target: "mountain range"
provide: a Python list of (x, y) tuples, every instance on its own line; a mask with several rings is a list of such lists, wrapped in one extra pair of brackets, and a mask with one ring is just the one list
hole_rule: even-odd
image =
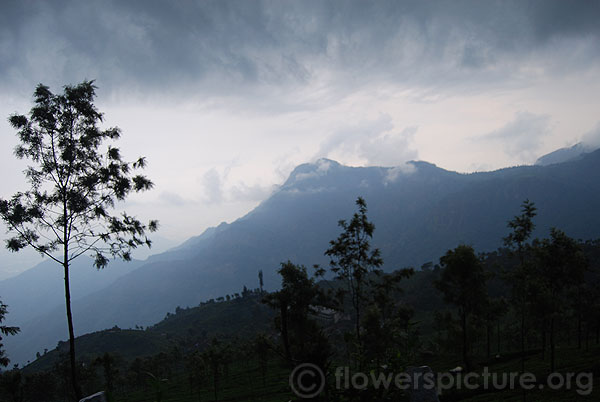
[[(308, 266), (329, 263), (323, 252), (339, 233), (338, 220), (350, 218), (355, 210), (354, 202), (359, 195), (367, 201), (369, 218), (376, 227), (372, 246), (380, 248), (387, 270), (437, 261), (445, 251), (462, 243), (470, 244), (480, 251), (490, 251), (502, 246), (508, 232), (507, 221), (520, 212), (520, 205), (526, 199), (533, 201), (538, 209), (534, 236), (545, 237), (551, 227), (558, 227), (572, 237), (586, 239), (600, 237), (600, 179), (600, 150), (590, 152), (586, 149), (579, 152), (562, 151), (540, 158), (536, 165), (507, 168), (496, 171), (464, 174), (446, 170), (426, 162), (412, 162), (400, 167), (348, 167), (327, 159), (298, 166), (278, 190), (248, 214), (231, 223), (222, 223), (170, 250), (141, 261), (111, 263), (105, 270), (96, 273), (89, 260), (80, 260), (73, 271), (73, 313), (77, 335), (115, 326), (126, 328), (153, 324), (178, 307), (195, 306), (204, 300), (241, 292), (243, 287), (258, 288), (258, 270), (264, 271), (265, 289), (276, 289), (279, 281), (276, 272), (280, 263), (288, 260)], [(45, 262), (11, 279), (0, 281), (0, 297), (9, 307), (8, 324), (21, 326), (21, 333), (3, 340), (12, 362), (23, 363), (34, 358), (36, 352), (54, 348), (58, 340), (67, 339), (67, 333), (62, 294), (62, 275), (58, 266)]]

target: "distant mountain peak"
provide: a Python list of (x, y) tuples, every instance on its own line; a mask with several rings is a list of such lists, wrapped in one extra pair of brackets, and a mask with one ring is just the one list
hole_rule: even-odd
[(570, 147), (561, 148), (542, 156), (536, 160), (535, 165), (540, 166), (544, 166), (576, 160), (581, 159), (584, 155), (593, 151), (593, 147), (590, 146), (581, 142), (580, 142)]
[(410, 160), (405, 163), (405, 164), (414, 166), (415, 168), (419, 168), (419, 167), (431, 169), (432, 168), (436, 168), (437, 170), (438, 166), (435, 164), (430, 162), (419, 160)]
[(341, 165), (340, 164), (340, 163), (334, 160), (326, 158), (319, 158), (314, 164), (318, 166), (325, 164)]
[(293, 170), (288, 179), (284, 184), (284, 186), (315, 177), (324, 176), (332, 169), (337, 169), (344, 166), (333, 160), (325, 158), (321, 158), (312, 163), (305, 163), (298, 166)]

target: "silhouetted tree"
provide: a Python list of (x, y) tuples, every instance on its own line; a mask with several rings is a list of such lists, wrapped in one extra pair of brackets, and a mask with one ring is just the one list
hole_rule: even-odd
[[(20, 330), (18, 327), (10, 326), (0, 325), (0, 332), (3, 336), (13, 335), (17, 334)], [(5, 352), (3, 348), (3, 344), (0, 343), (0, 365), (4, 367), (8, 366), (10, 360), (5, 356)], [(0, 324), (4, 321), (8, 306), (0, 301)], [(0, 336), (0, 342), (2, 341), (2, 336)]]
[(23, 402), (24, 398), (24, 390), (23, 377), (20, 370), (15, 367), (15, 369), (8, 371), (2, 373), (0, 377), (0, 389), (4, 390), (5, 398), (2, 400), (7, 400), (11, 402)]
[(326, 339), (318, 325), (310, 316), (318, 314), (318, 309), (327, 305), (326, 297), (315, 283), (313, 278), (309, 278), (306, 267), (296, 265), (288, 261), (283, 263), (278, 271), (282, 278), (282, 286), (280, 290), (265, 297), (265, 303), (277, 310), (279, 314), (276, 319), (276, 325), (280, 332), (286, 360), (291, 364), (295, 364), (299, 362), (311, 362), (322, 367), (328, 359), (329, 347)]
[(370, 273), (381, 274), (383, 261), (378, 249), (371, 250), (370, 244), (375, 228), (374, 224), (367, 219), (367, 206), (365, 200), (360, 197), (355, 202), (358, 209), (350, 221), (341, 220), (337, 223), (343, 230), (337, 239), (330, 241), (330, 246), (324, 254), (330, 257), (330, 269), (336, 275), (336, 279), (341, 280), (346, 284), (347, 290), (350, 295), (354, 315), (355, 335), (358, 348), (358, 356), (362, 355), (363, 346), (361, 336), (361, 313), (366, 301), (366, 292)]
[(27, 374), (25, 378), (24, 391), (24, 399), (28, 401), (51, 401), (56, 400), (56, 380), (51, 372), (39, 372), (37, 373)]
[(129, 367), (129, 375), (130, 381), (134, 387), (140, 387), (144, 384), (145, 380), (145, 372), (144, 363), (142, 359), (138, 357), (134, 359), (131, 363)]
[[(511, 231), (504, 239), (504, 244), (516, 253), (519, 260), (519, 265), (511, 271), (508, 277), (512, 287), (512, 301), (520, 317), (520, 335), (521, 357), (521, 372), (525, 372), (525, 349), (526, 327), (526, 315), (528, 299), (528, 289), (530, 281), (530, 277), (531, 267), (526, 260), (526, 254), (529, 249), (528, 242), (535, 227), (533, 220), (537, 213), (536, 212), (535, 204), (527, 199), (521, 204), (521, 214), (516, 216), (511, 220), (507, 224)], [(525, 389), (523, 389), (523, 398), (525, 401)]]
[(207, 367), (209, 368), (212, 375), (213, 383), (213, 387), (214, 397), (215, 401), (218, 401), (219, 389), (220, 385), (222, 368), (224, 361), (224, 346), (217, 338), (213, 338), (209, 347), (202, 354), (203, 359)]
[[(364, 349), (364, 360), (374, 361), (378, 368), (383, 361), (389, 366), (401, 357), (404, 363), (408, 363), (410, 351), (406, 340), (417, 341), (414, 333), (409, 334), (412, 328), (410, 321), (413, 315), (412, 309), (398, 300), (402, 292), (399, 286), (402, 279), (408, 278), (415, 273), (413, 269), (402, 269), (390, 274), (383, 274), (370, 284), (369, 306), (365, 310), (361, 325), (363, 333)], [(401, 363), (397, 368), (406, 367)]]
[(268, 339), (266, 338), (264, 334), (258, 334), (255, 338), (252, 344), (255, 354), (258, 359), (262, 382), (262, 387), (265, 388), (266, 386), (266, 380), (268, 365), (271, 349)]
[(163, 394), (163, 384), (168, 382), (168, 378), (160, 378), (160, 376), (158, 376), (150, 372), (146, 372), (147, 377), (149, 381), (154, 389), (155, 397), (155, 402), (162, 402)]
[(198, 397), (198, 401), (201, 402), (201, 393), (206, 375), (206, 366), (205, 362), (200, 353), (196, 351), (187, 357), (186, 362), (186, 370), (188, 374), (188, 378), (190, 383), (191, 390), (196, 392)]
[(443, 269), (440, 280), (435, 281), (436, 288), (442, 292), (445, 301), (457, 307), (461, 325), (462, 335), (462, 358), (468, 371), (472, 366), (469, 354), (469, 348), (471, 340), (468, 333), (469, 321), (472, 316), (481, 312), (482, 307), (486, 300), (486, 276), (484, 272), (482, 263), (471, 246), (460, 245), (456, 249), (448, 251), (439, 261)]
[(565, 293), (570, 286), (575, 286), (583, 282), (586, 263), (585, 258), (578, 243), (563, 232), (552, 227), (549, 239), (544, 239), (539, 242), (536, 249), (539, 262), (536, 268), (536, 282), (541, 283), (548, 301), (544, 304), (549, 308), (550, 360), (550, 371), (555, 372), (555, 324), (561, 309), (561, 305), (566, 304)]
[(485, 301), (482, 307), (482, 320), (485, 326), (486, 332), (486, 355), (488, 359), (491, 357), (492, 339), (492, 335), (495, 325), (497, 330), (497, 352), (500, 353), (500, 319), (506, 312), (507, 304), (504, 298), (488, 298)]
[(102, 368), (104, 379), (104, 384), (108, 400), (111, 401), (113, 397), (115, 390), (115, 385), (119, 371), (116, 365), (116, 360), (114, 356), (107, 352), (103, 356), (95, 359), (93, 363), (96, 366), (101, 366)]
[(143, 168), (146, 163), (143, 157), (132, 163), (123, 161), (119, 149), (111, 146), (101, 149), (104, 141), (119, 139), (119, 128), (99, 129), (103, 116), (94, 106), (95, 88), (91, 80), (74, 86), (65, 86), (63, 94), (55, 95), (44, 85), (39, 84), (34, 93), (35, 105), (28, 116), (15, 114), (10, 117), (10, 124), (17, 130), (20, 143), (15, 149), (15, 156), (33, 161), (25, 173), (31, 190), (17, 193), (9, 200), (0, 199), (0, 215), (13, 235), (7, 242), (7, 247), (14, 252), (30, 247), (61, 265), (64, 271), (65, 299), (69, 334), (71, 373), (75, 397), (80, 400), (81, 392), (76, 377), (73, 321), (71, 311), (69, 272), (71, 262), (82, 254), (92, 253), (95, 266), (100, 269), (107, 265), (109, 256), (130, 260), (132, 249), (144, 244), (150, 246), (151, 242), (145, 236), (145, 232), (157, 230), (157, 221), (150, 221), (147, 225), (127, 214), (111, 215), (110, 210), (116, 202), (124, 200), (130, 193), (152, 189), (153, 183), (141, 174), (134, 175), (133, 170)]

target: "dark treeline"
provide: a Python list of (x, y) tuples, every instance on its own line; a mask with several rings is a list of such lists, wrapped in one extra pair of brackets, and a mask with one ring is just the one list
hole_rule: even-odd
[[(288, 382), (289, 373), (301, 363), (312, 363), (326, 375), (323, 391), (312, 399), (332, 401), (365, 401), (408, 400), (405, 391), (392, 388), (339, 389), (336, 385), (336, 367), (347, 367), (353, 372), (399, 373), (412, 366), (430, 365), (435, 371), (447, 371), (455, 367), (475, 371), (487, 366), (510, 371), (532, 371), (541, 376), (560, 370), (591, 371), (597, 376), (600, 368), (585, 358), (598, 353), (600, 342), (600, 241), (574, 240), (558, 229), (552, 229), (544, 239), (531, 239), (536, 213), (535, 204), (526, 200), (519, 215), (507, 219), (507, 232), (497, 252), (480, 253), (464, 243), (446, 252), (437, 263), (427, 262), (418, 269), (406, 268), (384, 273), (380, 251), (370, 245), (376, 229), (367, 216), (367, 204), (359, 197), (356, 212), (349, 220), (339, 221), (340, 235), (323, 249), (331, 264), (307, 268), (288, 260), (280, 265), (281, 289), (270, 293), (263, 289), (262, 272), (258, 272), (257, 287), (207, 301), (195, 308), (179, 308), (153, 327), (130, 330), (113, 329), (90, 335), (93, 345), (110, 338), (111, 353), (83, 346), (84, 337), (80, 337), (82, 356), (78, 364), (81, 387), (88, 395), (103, 389), (111, 401), (159, 401), (278, 400), (294, 398)], [(2, 401), (59, 401), (72, 399), (65, 345), (42, 355), (31, 366), (4, 371), (0, 379)], [(473, 395), (457, 390), (441, 396), (441, 400), (464, 400)], [(153, 339), (146, 353), (133, 353), (133, 344), (138, 344)], [(528, 399), (517, 390), (517, 399)]]

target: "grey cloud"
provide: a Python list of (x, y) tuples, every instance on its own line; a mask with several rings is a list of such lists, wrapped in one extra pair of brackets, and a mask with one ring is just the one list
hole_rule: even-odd
[(222, 202), (224, 198), (223, 181), (220, 174), (218, 173), (216, 169), (212, 168), (205, 173), (202, 178), (202, 185), (204, 189), (204, 201), (209, 204), (217, 203), (217, 204)]
[(100, 86), (108, 91), (117, 91), (125, 85), (127, 89), (141, 92), (176, 91), (180, 96), (247, 95), (283, 85), (287, 90), (313, 83), (329, 86), (343, 93), (374, 82), (394, 82), (430, 86), (475, 82), (486, 83), (511, 79), (520, 58), (541, 46), (551, 55), (554, 63), (561, 63), (570, 47), (557, 45), (557, 39), (589, 41), (592, 61), (599, 55), (599, 2), (525, 1), (482, 2), (478, 1), (437, 2), (429, 1), (302, 1), (211, 1), (189, 2), (139, 1), (107, 1), (85, 2), (64, 0), (53, 2), (10, 1), (3, 5), (0, 33), (0, 84), (4, 89), (18, 84), (28, 90), (39, 81), (55, 86), (87, 78), (97, 78)]
[(385, 133), (369, 138), (361, 144), (359, 155), (366, 158), (368, 164), (374, 165), (393, 166), (400, 165), (409, 160), (416, 159), (418, 155), (417, 151), (411, 146), (412, 139), (417, 131), (417, 127), (407, 127), (399, 133)]
[(546, 115), (538, 115), (527, 112), (521, 112), (516, 115), (514, 120), (502, 127), (478, 138), (476, 141), (489, 141), (494, 144), (498, 144), (504, 149), (505, 153), (514, 158), (522, 160), (530, 160), (535, 159), (542, 144), (543, 139), (550, 131), (550, 118)]
[(600, 3), (596, 1), (578, 1), (574, 2), (537, 0), (532, 3), (533, 7), (526, 9), (532, 22), (531, 26), (536, 38), (541, 41), (545, 41), (562, 36), (573, 37), (590, 35), (597, 37), (600, 33), (600, 24), (598, 24), (598, 19), (600, 15)]
[(404, 164), (407, 160), (412, 160), (418, 158), (418, 153), (412, 146), (412, 141), (418, 127), (408, 127), (399, 132), (395, 132), (393, 123), (389, 115), (381, 115), (377, 120), (367, 121), (355, 126), (343, 128), (328, 137), (321, 145), (316, 157), (329, 157), (335, 154), (340, 154), (350, 157), (358, 157), (364, 160), (367, 165), (390, 166), (396, 166)]
[(394, 182), (400, 178), (401, 176), (410, 174), (416, 171), (415, 165), (411, 163), (405, 163), (395, 167), (388, 168), (384, 176), (383, 181), (385, 185), (387, 185)]
[(162, 202), (172, 206), (177, 206), (177, 207), (186, 205), (192, 202), (185, 199), (181, 196), (179, 194), (167, 191), (162, 191), (164, 192), (161, 192), (158, 198)]
[(317, 167), (316, 169), (308, 172), (302, 173), (298, 173), (294, 176), (296, 181), (300, 181), (317, 177), (325, 176), (328, 172), (332, 165), (332, 163), (330, 160), (323, 158), (316, 160), (315, 164)]
[(273, 193), (277, 186), (263, 186), (258, 184), (252, 185), (248, 185), (244, 183), (239, 183), (233, 186), (229, 192), (229, 196), (231, 200), (235, 202), (246, 201), (261, 201), (266, 199)]
[(600, 122), (598, 122), (595, 128), (584, 134), (581, 141), (588, 150), (594, 150), (600, 148)]
[(231, 165), (226, 168), (224, 173), (220, 174), (216, 169), (212, 168), (205, 173), (202, 178), (202, 185), (204, 189), (204, 196), (203, 201), (208, 204), (220, 204), (234, 202), (259, 201), (266, 199), (274, 190), (274, 186), (264, 186), (259, 184), (249, 185), (243, 182), (239, 182), (233, 185), (227, 185), (230, 168), (233, 166)]

